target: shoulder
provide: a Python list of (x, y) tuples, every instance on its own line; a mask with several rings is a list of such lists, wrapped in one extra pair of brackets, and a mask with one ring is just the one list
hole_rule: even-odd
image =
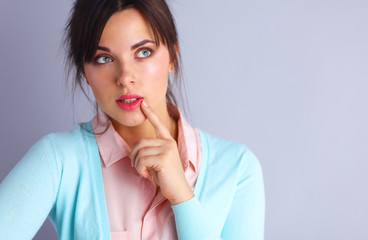
[(67, 131), (51, 133), (43, 137), (35, 144), (34, 144), (30, 150), (32, 152), (44, 153), (50, 155), (60, 164), (67, 159), (77, 155), (83, 154), (84, 150), (86, 146), (86, 138), (94, 138), (93, 132), (90, 132), (89, 129), (90, 123), (81, 123), (76, 125), (73, 129)]
[(80, 124), (69, 131), (48, 134), (44, 136), (35, 143), (29, 149), (15, 167), (10, 174), (23, 177), (24, 178), (29, 177), (29, 179), (33, 179), (32, 174), (36, 178), (47, 178), (51, 181), (53, 181), (53, 186), (58, 186), (59, 181), (61, 178), (62, 172), (66, 169), (65, 166), (75, 169), (75, 165), (79, 164), (75, 161), (82, 151), (85, 151), (83, 147), (83, 141), (80, 140), (82, 133)]
[(258, 161), (256, 157), (252, 151), (245, 145), (241, 143), (236, 142), (221, 138), (212, 135), (208, 133), (201, 130), (198, 130), (199, 135), (201, 144), (201, 147), (206, 148), (210, 156), (225, 157), (233, 157), (239, 159), (245, 158), (250, 161)]
[(208, 133), (198, 129), (199, 136), (200, 138), (201, 150), (203, 157), (206, 157), (208, 162), (208, 168), (212, 169), (224, 171), (226, 169), (230, 172), (238, 172), (242, 175), (254, 174), (258, 174), (262, 172), (260, 163), (258, 159), (254, 153), (244, 144), (228, 140), (214, 136)]
[(88, 140), (94, 140), (95, 138), (92, 127), (91, 120), (90, 122), (82, 123), (77, 124), (73, 129), (66, 131), (50, 133), (43, 138), (48, 138), (51, 143), (55, 149), (67, 151), (68, 150), (72, 150), (80, 147), (88, 142)]

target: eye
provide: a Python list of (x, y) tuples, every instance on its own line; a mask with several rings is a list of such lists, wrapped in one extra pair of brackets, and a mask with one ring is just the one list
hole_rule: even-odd
[(99, 56), (101, 57), (97, 57), (95, 60), (95, 62), (100, 63), (98, 64), (103, 64), (108, 62), (112, 62), (112, 59), (110, 57), (106, 56)]
[(152, 51), (153, 50), (147, 49), (143, 49), (139, 51), (137, 55), (138, 58), (145, 58), (151, 55)]

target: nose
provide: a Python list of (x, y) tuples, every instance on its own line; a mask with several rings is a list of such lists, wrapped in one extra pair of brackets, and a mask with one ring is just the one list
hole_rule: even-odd
[(135, 79), (134, 72), (132, 66), (131, 66), (126, 63), (121, 63), (120, 66), (120, 71), (118, 71), (117, 82), (118, 85), (121, 86), (127, 87), (131, 86), (135, 84)]

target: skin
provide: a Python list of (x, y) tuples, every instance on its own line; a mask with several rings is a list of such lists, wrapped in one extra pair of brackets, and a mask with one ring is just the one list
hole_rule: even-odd
[[(193, 197), (193, 193), (186, 180), (176, 144), (177, 136), (177, 123), (169, 116), (166, 99), (166, 94), (168, 83), (168, 74), (174, 70), (172, 65), (167, 47), (162, 44), (156, 46), (151, 28), (142, 14), (137, 9), (127, 9), (116, 13), (109, 19), (102, 33), (94, 61), (84, 64), (84, 72), (87, 82), (91, 88), (100, 107), (109, 117), (115, 129), (122, 138), (128, 143), (132, 150), (130, 156), (132, 165), (142, 177), (151, 178), (160, 189), (162, 193), (173, 205), (186, 201)], [(120, 108), (115, 102), (120, 96), (126, 94), (138, 94), (144, 98), (140, 108), (128, 111)], [(137, 46), (133, 50), (132, 46)]]

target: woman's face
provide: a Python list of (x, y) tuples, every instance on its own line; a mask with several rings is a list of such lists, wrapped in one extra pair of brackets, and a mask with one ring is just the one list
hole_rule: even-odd
[(108, 21), (102, 33), (96, 54), (92, 62), (84, 64), (84, 71), (85, 77), (94, 94), (97, 102), (101, 108), (110, 118), (115, 127), (117, 123), (128, 127), (133, 127), (143, 123), (146, 118), (140, 109), (140, 102), (144, 99), (153, 110), (159, 115), (167, 113), (166, 102), (166, 94), (168, 82), (168, 74), (171, 68), (169, 53), (167, 47), (162, 44), (156, 46), (153, 34), (149, 24), (143, 16), (138, 10), (131, 8), (115, 13)]

